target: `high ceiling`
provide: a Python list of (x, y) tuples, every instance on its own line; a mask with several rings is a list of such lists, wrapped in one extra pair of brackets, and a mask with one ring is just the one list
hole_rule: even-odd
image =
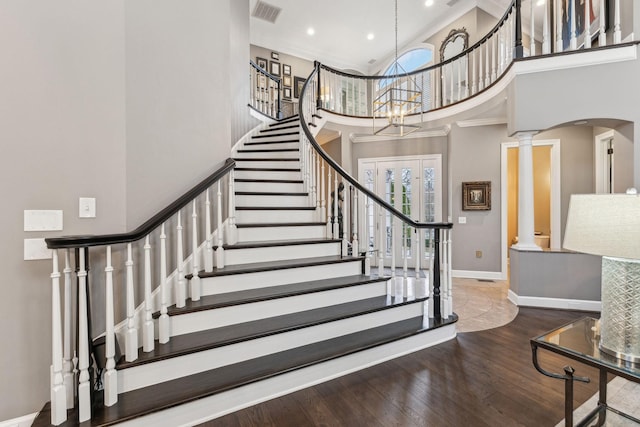
[[(393, 60), (395, 48), (395, 4), (393, 0), (250, 0), (250, 9), (253, 16), (258, 1), (281, 9), (274, 24), (252, 16), (250, 21), (251, 43), (263, 47), (311, 60), (317, 60), (336, 68), (370, 73), (380, 68), (380, 62)], [(433, 5), (427, 7), (424, 0), (398, 0), (398, 46), (400, 51), (405, 46), (424, 40), (477, 6), (496, 16), (503, 14), (511, 0), (433, 0)], [(309, 28), (316, 30), (313, 35), (306, 34)], [(372, 41), (367, 38), (368, 34), (373, 34)]]

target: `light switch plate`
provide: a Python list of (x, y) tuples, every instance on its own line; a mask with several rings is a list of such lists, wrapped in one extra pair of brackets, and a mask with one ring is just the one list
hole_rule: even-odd
[(466, 224), (466, 219), (468, 218), (464, 217), (458, 217), (458, 223), (461, 224)]
[(96, 198), (88, 198), (81, 197), (79, 200), (79, 218), (96, 218)]
[(24, 260), (35, 260), (52, 259), (52, 250), (47, 248), (44, 238), (37, 238), (33, 239), (24, 239)]
[(59, 231), (63, 230), (63, 210), (24, 210), (24, 231)]

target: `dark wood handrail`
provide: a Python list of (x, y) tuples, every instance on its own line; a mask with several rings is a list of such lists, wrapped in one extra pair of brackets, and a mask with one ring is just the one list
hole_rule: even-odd
[(266, 70), (257, 65), (256, 63), (251, 60), (250, 61), (250, 65), (258, 71), (270, 78), (272, 80), (279, 82), (281, 81), (281, 77), (276, 76), (270, 73)]
[(225, 161), (224, 165), (191, 189), (175, 201), (134, 230), (129, 232), (123, 233), (99, 235), (69, 236), (45, 239), (48, 249), (75, 248), (97, 246), (134, 242), (142, 238), (150, 233), (188, 204), (213, 184), (222, 178), (230, 171), (235, 168), (235, 160), (230, 158)]
[(304, 118), (303, 102), (307, 86), (312, 79), (319, 71), (320, 63), (316, 61), (314, 69), (303, 85), (299, 102), (300, 119), (301, 126), (307, 138), (319, 155), (338, 173), (359, 191), (363, 193), (402, 221), (417, 229), (452, 229), (453, 223), (427, 223), (415, 221), (396, 209), (367, 188), (363, 186), (348, 173), (329, 156), (320, 146), (312, 135)]

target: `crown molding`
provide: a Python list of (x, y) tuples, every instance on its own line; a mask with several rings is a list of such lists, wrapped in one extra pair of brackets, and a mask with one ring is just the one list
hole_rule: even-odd
[(491, 117), (493, 118), (474, 119), (457, 121), (456, 124), (457, 126), (462, 128), (473, 127), (485, 126), (496, 125), (507, 124), (507, 117)]
[(421, 131), (416, 131), (408, 135), (400, 137), (397, 136), (385, 135), (359, 134), (351, 133), (348, 138), (354, 143), (385, 141), (399, 141), (412, 139), (427, 138), (447, 136), (452, 128), (448, 125), (447, 125), (440, 128)]

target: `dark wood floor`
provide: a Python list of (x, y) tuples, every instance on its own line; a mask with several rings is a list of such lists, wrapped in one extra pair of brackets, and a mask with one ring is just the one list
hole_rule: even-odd
[[(466, 427), (489, 426), (554, 426), (564, 418), (564, 386), (562, 381), (545, 377), (537, 372), (532, 365), (529, 339), (572, 320), (591, 313), (525, 308), (521, 308), (515, 320), (506, 326), (484, 331), (459, 334), (456, 339), (355, 373), (266, 402), (206, 423), (201, 426), (462, 426)], [(575, 389), (575, 406), (580, 405), (597, 391), (597, 381), (588, 384), (577, 383)], [(558, 373), (568, 363), (566, 359), (541, 351), (541, 365)], [(586, 366), (573, 363), (577, 375), (584, 375), (597, 379), (597, 371)]]

